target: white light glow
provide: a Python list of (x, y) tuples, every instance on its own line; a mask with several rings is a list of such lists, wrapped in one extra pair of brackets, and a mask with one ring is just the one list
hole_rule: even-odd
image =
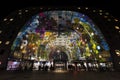
[(6, 18), (2, 21), (7, 21), (7, 18)]
[(0, 35), (2, 33), (1, 29), (0, 31)]
[(2, 42), (3, 41), (0, 41), (0, 45)]
[(115, 29), (120, 29), (118, 26), (115, 26)]
[(7, 40), (5, 44), (7, 45), (11, 42), (8, 41)]
[(13, 18), (11, 18), (10, 21), (13, 21)]
[(97, 49), (100, 50), (100, 46), (97, 46)]
[(80, 7), (77, 8), (80, 9)]

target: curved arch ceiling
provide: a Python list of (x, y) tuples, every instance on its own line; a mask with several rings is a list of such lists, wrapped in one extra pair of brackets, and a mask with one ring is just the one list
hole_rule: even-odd
[(99, 29), (93, 21), (87, 16), (81, 13), (76, 12), (72, 11), (47, 11), (45, 12), (41, 12), (38, 14), (34, 16), (22, 27), (15, 40), (11, 48), (12, 49), (12, 53), (16, 59), (17, 58), (33, 59), (40, 60), (49, 60), (49, 58), (48, 56), (52, 53), (54, 53), (56, 49), (59, 49), (67, 54), (69, 58), (69, 60), (83, 60), (87, 58), (88, 59), (96, 59), (102, 61), (108, 60), (109, 56), (110, 58), (109, 47), (104, 38), (104, 37)]

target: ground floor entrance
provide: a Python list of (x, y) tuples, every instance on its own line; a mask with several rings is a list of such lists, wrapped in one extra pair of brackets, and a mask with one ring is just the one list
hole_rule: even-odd
[(105, 62), (89, 61), (72, 61), (70, 62), (66, 60), (61, 60), (45, 61), (30, 61), (26, 60), (22, 61), (18, 61), (11, 60), (9, 61), (8, 62), (6, 70), (15, 70), (30, 71), (60, 71), (58, 70), (65, 71), (114, 71), (113, 64), (112, 62)]
[(67, 70), (67, 61), (65, 60), (54, 60), (53, 63), (55, 65), (53, 65), (56, 71), (57, 70)]

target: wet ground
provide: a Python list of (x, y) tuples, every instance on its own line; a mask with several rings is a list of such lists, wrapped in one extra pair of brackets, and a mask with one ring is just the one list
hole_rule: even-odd
[(120, 80), (120, 72), (88, 72), (78, 71), (80, 72), (74, 71), (49, 71), (51, 72), (47, 71), (0, 71), (0, 80)]

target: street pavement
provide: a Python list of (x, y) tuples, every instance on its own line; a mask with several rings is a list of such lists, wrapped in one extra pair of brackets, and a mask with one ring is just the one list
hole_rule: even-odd
[(84, 71), (0, 71), (0, 80), (120, 80), (120, 72), (114, 72), (116, 71), (108, 72), (96, 72), (90, 71), (92, 72)]

